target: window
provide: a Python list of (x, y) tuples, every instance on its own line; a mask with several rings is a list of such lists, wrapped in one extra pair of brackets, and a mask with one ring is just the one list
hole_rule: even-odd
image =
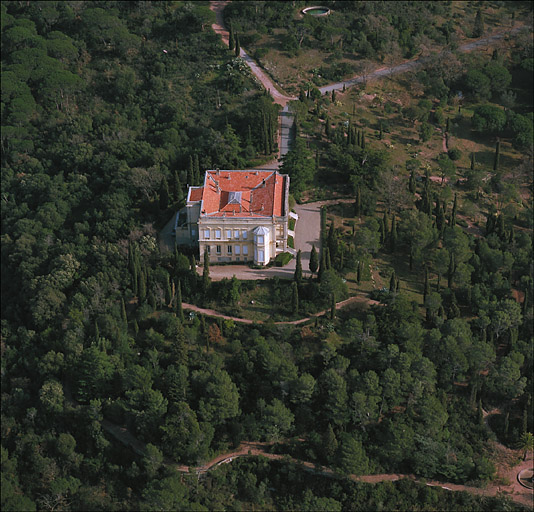
[(248, 255), (248, 246), (244, 245), (243, 248), (243, 255)]
[(229, 245), (227, 247), (227, 253), (228, 255), (232, 255), (232, 247), (233, 246)]
[(236, 255), (240, 255), (240, 251), (241, 247), (238, 245), (236, 246), (235, 247), (235, 253)]
[(258, 250), (258, 259), (257, 257), (258, 262), (264, 262), (264, 251), (262, 250)]
[(257, 244), (264, 244), (264, 236), (262, 235), (257, 235), (256, 240)]
[(220, 229), (216, 229), (215, 232), (215, 238), (217, 239), (221, 239), (221, 231)]
[(211, 248), (208, 244), (208, 246), (206, 246), (206, 251), (209, 255), (211, 252)]
[(243, 234), (242, 235), (244, 240), (246, 240), (248, 237), (248, 233), (247, 231), (243, 231)]
[(222, 246), (218, 245), (216, 247), (216, 252), (217, 254), (221, 254), (221, 247)]
[(240, 234), (239, 230), (235, 230), (234, 233), (234, 237), (235, 239), (239, 239), (239, 234)]
[(191, 229), (191, 234), (193, 237), (196, 236), (196, 229), (194, 228)]
[(204, 232), (204, 239), (209, 240), (210, 238), (210, 231), (209, 229), (205, 229)]
[(226, 233), (226, 237), (227, 239), (231, 239), (232, 237), (232, 232), (231, 230), (227, 230)]

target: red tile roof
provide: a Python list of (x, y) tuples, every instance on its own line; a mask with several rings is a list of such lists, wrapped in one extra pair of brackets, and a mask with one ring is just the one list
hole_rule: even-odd
[[(211, 170), (206, 172), (204, 188), (198, 189), (190, 189), (190, 201), (197, 200), (197, 195), (201, 190), (202, 198), (201, 215), (241, 217), (249, 217), (282, 216), (284, 208), (284, 182), (287, 178), (276, 171), (255, 170), (251, 171), (215, 171)], [(240, 192), (241, 197), (236, 199), (234, 194), (234, 200), (229, 203), (229, 192)]]
[(189, 196), (188, 201), (193, 202), (201, 201), (202, 199), (203, 191), (203, 187), (190, 187), (189, 192)]

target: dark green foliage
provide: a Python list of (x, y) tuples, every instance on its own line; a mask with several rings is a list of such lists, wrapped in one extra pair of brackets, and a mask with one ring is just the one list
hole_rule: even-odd
[(294, 277), (294, 279), (297, 284), (301, 284), (302, 280), (302, 269), (301, 254), (301, 250), (297, 251), (296, 266)]
[(309, 267), (310, 272), (313, 274), (317, 271), (319, 262), (318, 261), (318, 256), (314, 243), (310, 254)]

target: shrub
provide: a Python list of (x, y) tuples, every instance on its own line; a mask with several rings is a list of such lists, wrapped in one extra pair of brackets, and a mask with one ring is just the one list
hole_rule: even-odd
[(448, 155), (451, 160), (455, 161), (460, 159), (462, 155), (462, 152), (457, 148), (452, 148), (448, 150)]
[(287, 252), (282, 252), (284, 253), (279, 253), (276, 257), (274, 261), (276, 266), (278, 267), (282, 267), (286, 265), (290, 262), (293, 257), (293, 255)]
[(294, 218), (290, 218), (289, 221), (289, 230), (290, 230), (294, 231), (296, 222)]
[(472, 118), (472, 125), (475, 130), (493, 132), (497, 132), (503, 129), (506, 124), (507, 120), (505, 112), (498, 107), (491, 105), (482, 105), (484, 106), (477, 107)]
[(294, 248), (294, 240), (292, 236), (288, 236), (288, 243), (289, 247)]

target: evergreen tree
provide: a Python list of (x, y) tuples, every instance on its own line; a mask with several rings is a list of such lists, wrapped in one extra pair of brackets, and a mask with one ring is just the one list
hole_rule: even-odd
[(296, 267), (294, 275), (294, 279), (297, 284), (301, 284), (302, 280), (302, 269), (301, 254), (301, 250), (299, 249), (297, 253), (296, 263)]
[(235, 41), (233, 29), (232, 24), (230, 24), (229, 33), (229, 50), (232, 51), (234, 50), (235, 46)]
[(188, 186), (194, 186), (194, 166), (193, 159), (192, 155), (189, 155), (189, 164), (187, 176), (188, 182)]
[(335, 103), (336, 99), (336, 94), (335, 90), (332, 90), (331, 97), (332, 104), (333, 103)]
[(446, 132), (449, 133), (450, 131), (450, 118), (447, 118), (446, 123)]
[(201, 184), (200, 181), (200, 174), (199, 159), (198, 154), (195, 154), (194, 157), (193, 170), (193, 174), (194, 184), (197, 186)]
[(383, 127), (382, 122), (380, 122), (379, 129), (379, 140), (382, 140), (383, 138)]
[(361, 186), (358, 184), (356, 188), (356, 192), (355, 209), (355, 213), (356, 217), (360, 217), (361, 213)]
[(125, 305), (124, 298), (121, 297), (121, 319), (124, 327), (126, 330), (128, 322), (126, 310)]
[(364, 149), (365, 149), (366, 144), (364, 131), (362, 129), (361, 136), (361, 148)]
[(157, 310), (156, 309), (156, 301), (153, 292), (150, 292), (148, 295), (148, 302), (153, 311)]
[(484, 21), (481, 9), (478, 9), (476, 15), (474, 23), (473, 36), (475, 38), (479, 38), (480, 36), (481, 38), (484, 33)]
[(169, 276), (170, 275), (166, 274), (165, 281), (165, 305), (171, 306), (172, 294), (171, 287), (170, 283)]
[(322, 452), (325, 462), (328, 464), (332, 463), (333, 460), (338, 448), (338, 442), (331, 424), (329, 424), (325, 432), (322, 437)]
[(393, 271), (391, 275), (389, 286), (389, 290), (390, 292), (394, 292), (396, 289), (396, 278), (395, 271)]
[(94, 324), (94, 342), (97, 346), (100, 342), (100, 339), (98, 323), (95, 317)]
[(448, 289), (452, 288), (454, 274), (456, 269), (455, 264), (455, 260), (454, 253), (451, 252), (450, 257), (449, 265), (447, 273), (448, 283)]
[(410, 173), (409, 184), (409, 191), (413, 194), (415, 194), (416, 190), (416, 182), (415, 171), (412, 169)]
[(471, 154), (470, 165), (470, 169), (471, 171), (475, 170), (476, 159), (475, 154), (473, 151)]
[(361, 283), (361, 279), (362, 265), (361, 261), (358, 262), (357, 271), (357, 283), (359, 284)]
[(165, 211), (168, 207), (169, 203), (169, 189), (167, 181), (165, 177), (163, 177), (160, 185), (159, 196), (159, 207), (161, 211)]
[(318, 255), (314, 245), (312, 245), (312, 249), (310, 254), (309, 269), (313, 276), (317, 270), (318, 268)]
[(194, 255), (192, 253), (190, 256), (190, 270), (195, 277), (197, 275), (196, 270), (196, 260)]
[(493, 170), (496, 171), (498, 170), (500, 162), (500, 140), (498, 139), (496, 143), (495, 155), (494, 156)]
[(454, 227), (456, 223), (457, 205), (457, 195), (455, 192), (453, 207), (450, 220), (450, 224), (453, 228)]
[(397, 244), (398, 236), (397, 231), (396, 216), (394, 215), (393, 214), (391, 226), (391, 231), (389, 237), (389, 247), (391, 253), (395, 252)]
[(321, 281), (322, 276), (324, 272), (326, 269), (326, 256), (325, 252), (326, 250), (324, 247), (321, 252), (321, 259), (318, 271), (318, 280)]
[(336, 313), (336, 304), (335, 295), (333, 292), (331, 295), (330, 320), (334, 320)]
[(299, 302), (298, 287), (297, 282), (293, 282), (292, 285), (292, 314), (294, 315), (298, 315), (299, 311)]
[(175, 300), (175, 310), (176, 316), (183, 324), (184, 320), (184, 317), (182, 303), (182, 301), (181, 280), (178, 280), (178, 281)]
[(428, 295), (430, 293), (429, 278), (428, 268), (425, 265), (425, 274), (424, 287), (423, 302), (425, 302)]
[(331, 134), (331, 125), (330, 121), (328, 117), (326, 117), (325, 122), (325, 134), (328, 140), (330, 140)]
[(324, 253), (325, 251), (325, 257), (326, 269), (330, 269), (332, 268), (331, 261), (330, 251), (328, 247), (326, 247)]
[(238, 57), (240, 56), (240, 44), (239, 37), (236, 33), (235, 38), (235, 56)]
[(207, 294), (210, 285), (209, 266), (209, 255), (207, 251), (204, 252), (203, 269), (202, 290), (204, 294)]
[(144, 269), (140, 269), (139, 274), (138, 272), (139, 279), (138, 283), (139, 303), (141, 304), (145, 301), (147, 294), (147, 278)]

